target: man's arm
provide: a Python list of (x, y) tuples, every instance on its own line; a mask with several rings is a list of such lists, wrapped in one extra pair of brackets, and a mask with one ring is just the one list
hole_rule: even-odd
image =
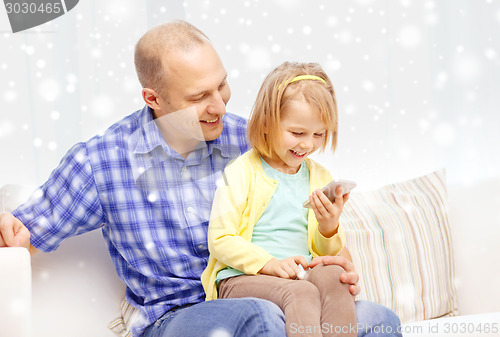
[(31, 255), (34, 255), (39, 250), (30, 244), (30, 234), (29, 230), (25, 227), (23, 223), (11, 214), (9, 213), (2, 213), (0, 216), (0, 247), (24, 247), (28, 249)]
[[(16, 208), (12, 213), (4, 216), (2, 234), (5, 246), (23, 246), (29, 249), (32, 254), (38, 250), (30, 247), (31, 242), (44, 252), (54, 251), (66, 238), (85, 233), (103, 226), (106, 222), (95, 180), (86, 143), (78, 143), (69, 150), (63, 158), (57, 168), (53, 170), (46, 182), (36, 190), (26, 202)], [(21, 234), (20, 242), (9, 240), (15, 235)], [(94, 153), (98, 152), (97, 146), (93, 146)], [(99, 153), (106, 157), (106, 153)]]
[(343, 246), (345, 247), (340, 251), (338, 255), (340, 256), (344, 256), (346, 258), (352, 263), (352, 258), (347, 248), (347, 247)]

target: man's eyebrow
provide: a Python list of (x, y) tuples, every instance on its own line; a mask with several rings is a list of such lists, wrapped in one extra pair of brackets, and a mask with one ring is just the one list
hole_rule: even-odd
[(191, 99), (196, 97), (204, 95), (207, 91), (208, 90), (202, 90), (204, 91), (197, 92), (197, 93), (186, 96), (187, 99)]

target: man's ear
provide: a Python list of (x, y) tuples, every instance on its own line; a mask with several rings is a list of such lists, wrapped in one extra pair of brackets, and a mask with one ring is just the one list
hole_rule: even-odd
[(154, 89), (147, 88), (143, 88), (142, 91), (142, 96), (145, 102), (151, 109), (155, 110), (159, 110), (161, 109), (158, 101), (160, 96), (159, 95)]

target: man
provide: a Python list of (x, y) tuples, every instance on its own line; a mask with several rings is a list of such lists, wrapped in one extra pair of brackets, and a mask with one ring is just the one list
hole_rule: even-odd
[[(10, 214), (0, 215), (0, 246), (25, 246), (33, 253), (39, 250), (49, 252), (55, 250), (66, 238), (92, 230), (101, 228), (118, 275), (127, 287), (126, 300), (141, 311), (141, 319), (132, 330), (133, 336), (209, 336), (218, 330), (232, 336), (285, 336), (284, 318), (279, 308), (269, 302), (257, 299), (230, 299), (205, 302), (200, 277), (208, 258), (206, 231), (216, 183), (227, 163), (248, 149), (244, 119), (225, 112), (225, 108), (231, 94), (226, 78), (227, 74), (216, 51), (203, 33), (186, 22), (176, 21), (150, 30), (138, 42), (135, 53), (135, 62), (146, 106), (113, 125), (103, 134), (76, 145), (68, 152), (43, 186), (35, 192), (30, 200)], [(357, 310), (358, 319), (366, 325), (392, 325), (395, 329), (399, 324), (397, 317), (386, 308), (362, 301)], [(342, 265), (346, 271), (341, 280), (351, 285), (351, 293), (359, 294), (358, 279), (351, 262), (342, 257), (325, 257), (322, 263)]]

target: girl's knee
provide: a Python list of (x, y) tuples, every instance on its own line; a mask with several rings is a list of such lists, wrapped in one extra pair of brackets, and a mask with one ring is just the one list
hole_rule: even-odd
[(345, 270), (341, 266), (335, 265), (316, 265), (308, 274), (308, 280), (314, 283), (318, 282), (322, 282), (327, 281), (325, 282), (341, 283), (340, 279), (341, 275), (345, 273)]
[(284, 292), (283, 296), (284, 300), (289, 301), (296, 301), (302, 303), (319, 302), (320, 294), (318, 288), (313, 283), (303, 280), (297, 280), (290, 283), (285, 287), (281, 290)]
[(313, 268), (308, 274), (307, 280), (314, 284), (319, 289), (321, 294), (324, 291), (333, 292), (339, 295), (342, 294), (349, 294), (349, 285), (342, 283), (340, 279), (341, 275), (345, 273), (345, 271), (342, 267), (335, 265), (318, 265)]
[(346, 272), (341, 266), (335, 265), (325, 265), (327, 266), (323, 266), (326, 271), (324, 272), (327, 273), (331, 277), (340, 280), (340, 276)]

